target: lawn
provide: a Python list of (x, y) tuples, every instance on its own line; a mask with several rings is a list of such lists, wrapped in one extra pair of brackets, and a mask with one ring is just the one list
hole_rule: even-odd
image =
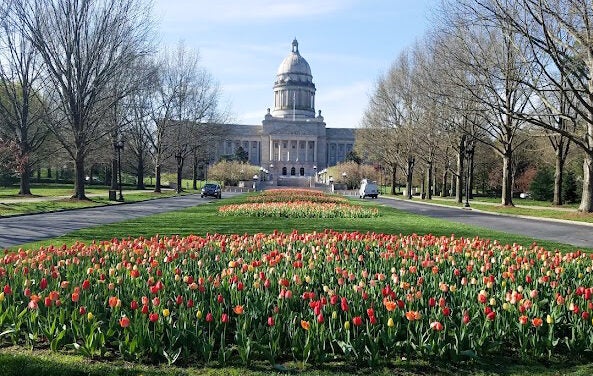
[[(216, 233), (231, 234), (270, 234), (276, 230), (287, 233), (297, 230), (301, 232), (321, 232), (329, 228), (339, 231), (351, 231), (399, 234), (429, 234), (472, 238), (478, 236), (497, 240), (504, 244), (518, 243), (528, 247), (536, 240), (482, 229), (476, 227), (444, 222), (383, 207), (378, 207), (378, 218), (309, 218), (223, 217), (218, 214), (218, 208), (222, 205), (243, 203), (249, 194), (234, 199), (213, 200), (209, 203), (181, 211), (82, 230), (48, 241), (26, 245), (24, 249), (36, 249), (45, 244), (72, 244), (79, 242), (88, 244), (100, 239), (151, 237), (157, 234), (162, 236), (177, 234), (183, 236), (190, 234), (203, 235)], [(138, 365), (109, 358), (89, 360), (67, 351), (56, 354), (43, 350), (43, 345), (41, 350), (29, 351), (21, 348), (7, 347), (0, 349), (0, 375), (43, 375), (217, 375), (222, 374), (251, 376), (288, 373), (276, 369), (263, 362), (256, 362), (247, 368), (232, 362), (222, 367), (212, 363), (187, 364), (182, 367)], [(394, 359), (386, 361), (378, 368), (371, 369), (357, 364), (329, 361), (319, 368), (309, 364), (302, 370), (298, 362), (286, 360), (281, 364), (292, 374), (337, 376), (361, 374), (396, 375), (470, 374), (475, 375), (505, 374), (512, 375), (555, 375), (559, 374), (588, 375), (593, 371), (593, 366), (569, 361), (564, 358), (554, 358), (541, 362), (502, 357), (486, 357), (457, 363), (435, 360), (417, 360)], [(564, 251), (575, 251), (574, 247), (548, 242), (536, 241), (548, 249), (560, 249)], [(368, 201), (361, 204), (372, 209), (374, 204)]]
[[(52, 185), (34, 188), (35, 197), (21, 197), (17, 195), (19, 189), (11, 188), (4, 188), (0, 189), (0, 216), (6, 216), (49, 212), (117, 204), (121, 203), (108, 200), (108, 187), (97, 188), (93, 187), (86, 190), (88, 200), (76, 200), (66, 197), (73, 193), (71, 185)], [(172, 190), (164, 190), (160, 193), (155, 193), (151, 190), (137, 191), (139, 190), (127, 191), (123, 190), (124, 201), (128, 203), (148, 200), (158, 198), (168, 197), (176, 195), (176, 192)], [(6, 202), (1, 202), (3, 198)]]
[[(250, 194), (233, 199), (228, 199), (173, 212), (75, 231), (58, 238), (25, 245), (34, 249), (41, 245), (56, 244), (72, 244), (77, 241), (88, 243), (94, 240), (143, 236), (149, 237), (155, 234), (184, 236), (189, 234), (204, 235), (208, 233), (239, 234), (269, 233), (275, 231), (290, 232), (295, 229), (302, 232), (311, 231), (322, 231), (327, 228), (339, 231), (351, 231), (402, 234), (413, 234), (454, 235), (472, 238), (476, 236), (497, 240), (505, 244), (517, 243), (526, 246), (536, 243), (548, 249), (559, 249), (565, 251), (572, 251), (576, 247), (543, 240), (537, 240), (529, 237), (513, 235), (458, 223), (450, 223), (427, 217), (399, 211), (385, 207), (378, 207), (379, 216), (375, 218), (280, 218), (224, 217), (218, 214), (217, 208), (222, 204), (242, 203)], [(362, 205), (369, 206), (375, 205), (370, 201), (364, 201)]]

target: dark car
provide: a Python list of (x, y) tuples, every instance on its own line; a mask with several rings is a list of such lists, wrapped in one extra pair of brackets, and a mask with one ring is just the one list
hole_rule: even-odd
[(201, 192), (201, 196), (202, 198), (206, 196), (214, 197), (220, 199), (221, 197), (221, 186), (218, 184), (208, 183), (202, 188)]

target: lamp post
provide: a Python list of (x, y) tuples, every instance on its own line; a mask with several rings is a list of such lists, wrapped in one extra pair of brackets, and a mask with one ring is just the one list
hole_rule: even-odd
[(122, 171), (121, 164), (121, 153), (124, 147), (124, 143), (122, 139), (118, 140), (115, 146), (117, 151), (118, 159), (118, 180), (119, 196), (117, 201), (123, 202), (124, 198), (122, 192), (122, 180), (121, 169)]
[(347, 176), (347, 173), (346, 172), (342, 172), (342, 180), (345, 185), (346, 185), (346, 189), (348, 189), (348, 184), (346, 180)]
[(177, 152), (174, 157), (175, 157), (177, 164), (177, 182), (176, 193), (179, 193), (178, 194), (182, 192), (182, 178), (183, 158), (181, 152)]
[(274, 164), (272, 163), (270, 163), (269, 168), (270, 168), (269, 173), (269, 180), (273, 180), (273, 172)]
[(470, 152), (469, 142), (466, 140), (465, 150), (464, 150), (466, 166), (465, 173), (465, 202), (464, 207), (466, 208), (470, 208), (469, 197), (470, 191), (469, 193), (470, 187), (469, 181), (470, 171), (470, 166), (469, 162), (470, 156), (471, 150)]
[(331, 193), (334, 193), (333, 177), (334, 176), (329, 176), (328, 180), (329, 180), (330, 187)]
[(256, 185), (258, 178), (259, 178), (257, 174), (256, 174), (254, 175), (253, 176), (253, 187), (254, 191), (256, 189)]
[(314, 174), (314, 180), (316, 184), (317, 182), (317, 166), (315, 165), (313, 166)]

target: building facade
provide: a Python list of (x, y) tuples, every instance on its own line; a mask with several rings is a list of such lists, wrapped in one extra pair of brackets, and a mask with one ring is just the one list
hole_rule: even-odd
[(269, 171), (273, 179), (284, 177), (309, 177), (344, 160), (347, 155), (354, 147), (355, 129), (347, 128), (327, 128), (320, 111), (315, 112), (315, 97), (316, 89), (309, 64), (300, 54), (296, 38), (292, 43), (292, 50), (279, 66), (273, 88), (274, 96), (274, 108), (267, 110), (261, 125), (224, 124), (224, 134), (217, 149), (217, 158), (226, 155), (234, 155), (239, 146), (248, 153), (249, 163), (263, 168)]

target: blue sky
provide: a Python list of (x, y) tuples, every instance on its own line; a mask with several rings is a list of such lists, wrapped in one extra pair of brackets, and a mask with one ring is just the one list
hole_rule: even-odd
[(357, 127), (368, 102), (368, 98), (379, 75), (387, 71), (400, 52), (422, 37), (429, 28), (431, 12), (439, 0), (154, 0), (154, 13), (157, 19), (161, 44), (172, 47), (182, 40), (189, 47), (199, 51), (202, 66), (206, 68), (220, 84), (223, 94), (223, 102), (229, 106), (234, 122), (242, 124), (261, 124), (267, 108), (273, 106), (273, 85), (278, 67), (290, 51), (293, 38), (297, 38), (301, 55), (310, 63), (316, 89), (316, 110), (321, 110), (328, 127)]

